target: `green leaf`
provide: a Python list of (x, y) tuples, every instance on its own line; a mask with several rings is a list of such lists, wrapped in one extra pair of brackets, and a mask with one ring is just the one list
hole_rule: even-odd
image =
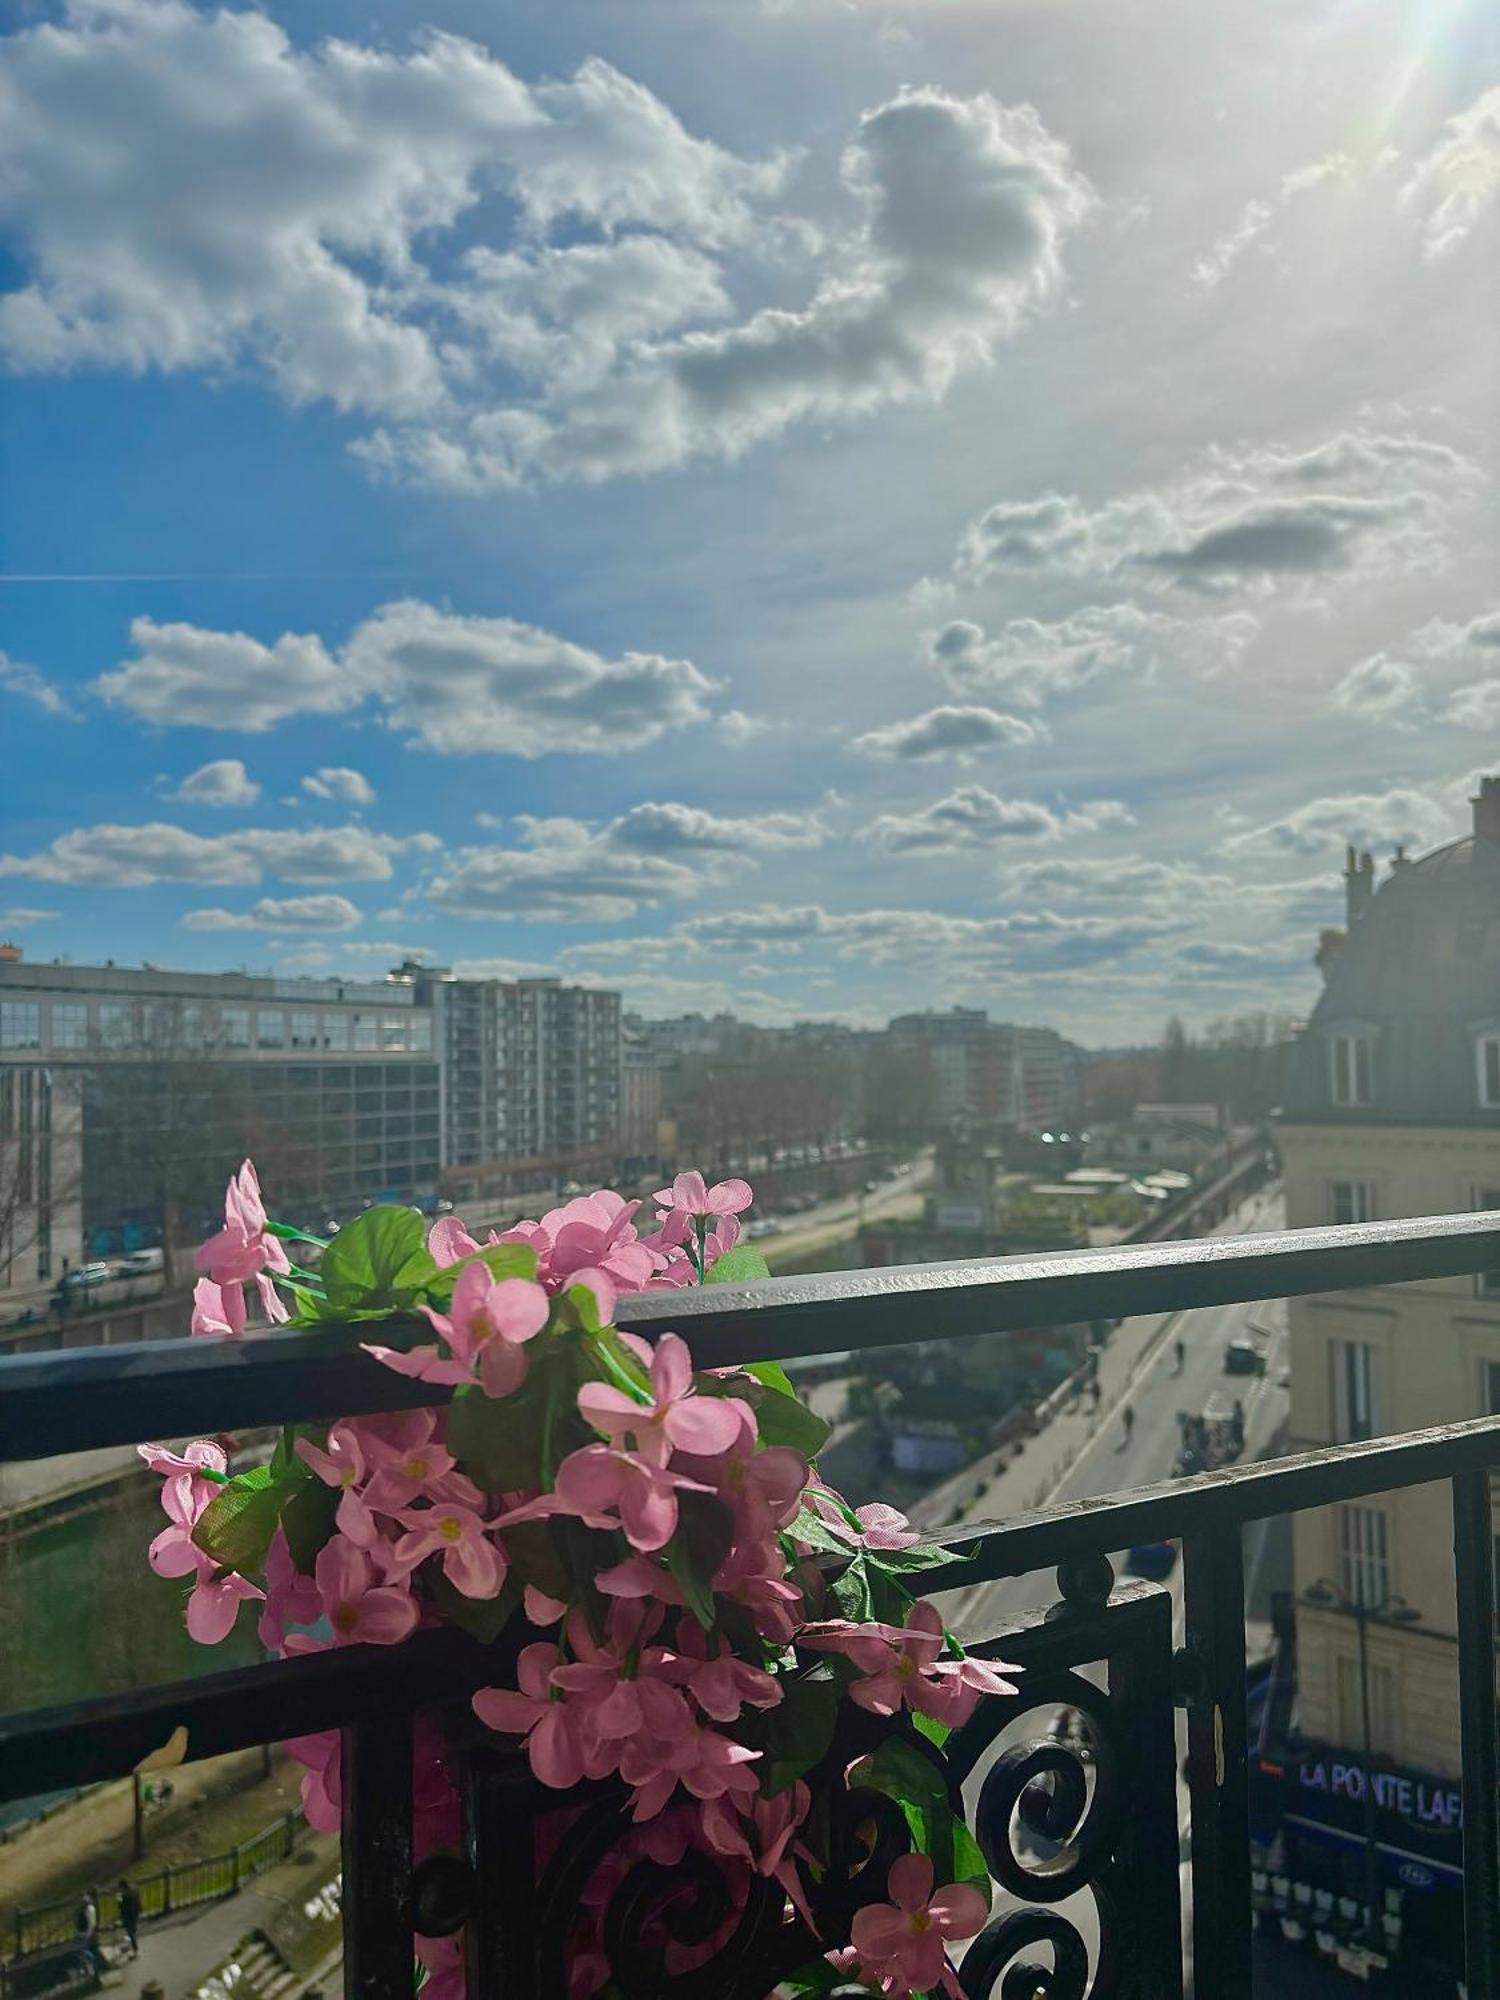
[(729, 1508), (712, 1496), (688, 1492), (679, 1493), (679, 1524), (665, 1551), (669, 1570), (683, 1592), (687, 1607), (705, 1631), (713, 1627), (716, 1610), (711, 1583), (734, 1541), (734, 1518)]
[(893, 1549), (881, 1548), (870, 1551), (871, 1560), (890, 1573), (916, 1572), (944, 1566), (955, 1559), (949, 1551), (933, 1544), (918, 1544), (905, 1548)]
[(791, 1380), (782, 1367), (773, 1362), (743, 1364), (742, 1371), (764, 1385), (784, 1395), (795, 1397), (796, 1391)]
[(377, 1205), (343, 1227), (323, 1255), (321, 1274), (329, 1304), (345, 1316), (360, 1309), (391, 1313), (410, 1307), (438, 1275), (438, 1268), (427, 1249), (425, 1219), (413, 1208)]
[(849, 1541), (840, 1538), (831, 1526), (819, 1516), (804, 1506), (783, 1532), (785, 1536), (819, 1552), (851, 1556), (855, 1551)]
[(759, 1251), (747, 1244), (740, 1244), (720, 1256), (709, 1269), (705, 1282), (710, 1285), (747, 1283), (769, 1278), (771, 1274), (765, 1259)]
[(940, 1748), (944, 1745), (952, 1732), (950, 1726), (933, 1717), (917, 1712), (912, 1713), (912, 1722), (918, 1733)]
[(489, 1493), (537, 1488), (543, 1486), (543, 1390), (532, 1377), (515, 1394), (493, 1399), (474, 1387), (455, 1397), (449, 1409), (446, 1433), (448, 1450), (460, 1461), (464, 1471)]
[(594, 1364), (597, 1377), (626, 1392), (645, 1406), (655, 1402), (648, 1369), (612, 1328), (595, 1328), (584, 1344), (584, 1354)]
[(334, 1533), (340, 1492), (315, 1477), (308, 1477), (297, 1483), (284, 1497), (280, 1512), (280, 1522), (293, 1563), (304, 1576), (313, 1574), (316, 1557)]
[(520, 1603), (521, 1587), (513, 1577), (508, 1577), (500, 1592), (491, 1599), (473, 1599), (459, 1591), (440, 1568), (425, 1579), (432, 1599), (445, 1621), (467, 1632), (485, 1644), (493, 1643), (499, 1636)]
[(763, 1795), (775, 1797), (820, 1761), (831, 1743), (839, 1712), (840, 1678), (823, 1667), (813, 1673), (782, 1678), (783, 1699), (774, 1709), (743, 1714), (735, 1733), (763, 1753), (757, 1770)]
[(850, 1789), (869, 1789), (889, 1796), (900, 1806), (907, 1821), (914, 1847), (932, 1858), (935, 1886), (966, 1882), (979, 1889), (989, 1904), (992, 1884), (981, 1851), (960, 1815), (954, 1812), (944, 1767), (907, 1736), (891, 1735), (872, 1753), (854, 1763), (848, 1774)]
[(257, 1466), (229, 1480), (205, 1509), (192, 1530), (192, 1540), (221, 1567), (251, 1576), (262, 1569), (267, 1549), (278, 1523), (283, 1496), (290, 1474), (278, 1480), (268, 1466)]
[(789, 1446), (809, 1460), (814, 1459), (832, 1434), (832, 1427), (792, 1395), (771, 1387), (765, 1387), (757, 1409), (757, 1428), (762, 1443), (769, 1446)]
[(877, 1615), (871, 1589), (871, 1580), (864, 1553), (855, 1555), (843, 1573), (829, 1586), (828, 1595), (840, 1616), (859, 1624), (870, 1623)]

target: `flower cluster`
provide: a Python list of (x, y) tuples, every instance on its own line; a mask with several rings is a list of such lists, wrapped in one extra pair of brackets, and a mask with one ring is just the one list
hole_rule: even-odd
[[(512, 1678), (473, 1696), (478, 1721), (522, 1746), (538, 1783), (561, 1794), (590, 1779), (623, 1786), (634, 1828), (584, 1897), (568, 1953), (569, 1992), (586, 1997), (610, 1982), (602, 1915), (622, 1875), (644, 1858), (674, 1866), (691, 1849), (712, 1862), (739, 1906), (757, 1878), (777, 1884), (838, 1971), (892, 1997), (932, 1989), (947, 1978), (942, 1939), (973, 1935), (988, 1909), (982, 1863), (959, 1822), (943, 1829), (944, 1851), (971, 1861), (968, 1878), (933, 1894), (931, 1862), (913, 1853), (890, 1870), (889, 1902), (864, 1909), (847, 1945), (818, 1939), (807, 1887), (822, 1871), (814, 1780), (899, 1789), (917, 1749), (914, 1721), (931, 1737), (963, 1723), (983, 1696), (1014, 1692), (996, 1664), (968, 1657), (904, 1579), (938, 1558), (890, 1507), (851, 1509), (814, 1469), (826, 1431), (775, 1367), (696, 1372), (686, 1341), (669, 1331), (651, 1345), (612, 1324), (620, 1294), (764, 1275), (758, 1255), (736, 1244), (749, 1187), (678, 1174), (642, 1230), (639, 1203), (599, 1190), (481, 1241), (450, 1216), (426, 1228), (414, 1210), (373, 1209), (295, 1268), (248, 1161), (227, 1190), (225, 1225), (202, 1250), (193, 1332), (234, 1337), (245, 1330), (245, 1286), (254, 1284), (268, 1322), (302, 1324), (420, 1313), (432, 1335), (409, 1347), (365, 1344), (379, 1363), (452, 1399), (444, 1406), (287, 1429), (269, 1466), (232, 1475), (221, 1444), (141, 1448), (162, 1479), (166, 1526), (149, 1551), (159, 1575), (192, 1578), (187, 1627), (205, 1643), (224, 1637), (245, 1599), (261, 1599), (259, 1638), (285, 1655), (358, 1644), (397, 1645), (422, 1626), (455, 1622), (489, 1641), (514, 1621), (521, 1641)], [(435, 1724), (418, 1729), (414, 1790), (417, 1858), (458, 1843), (458, 1803)], [(308, 1820), (331, 1830), (340, 1813), (339, 1738), (333, 1732), (295, 1741)], [(842, 1700), (897, 1731), (877, 1770), (842, 1773), (833, 1743)], [(435, 1994), (461, 1993), (460, 1958), (452, 1939), (419, 1946)], [(662, 1942), (669, 1969), (685, 1970), (713, 1948), (700, 1938), (691, 1949)]]

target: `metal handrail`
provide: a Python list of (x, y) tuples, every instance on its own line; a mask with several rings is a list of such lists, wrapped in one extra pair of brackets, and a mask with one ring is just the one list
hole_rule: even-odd
[[(1500, 1210), (1438, 1217), (1059, 1253), (769, 1279), (752, 1284), (631, 1295), (619, 1302), (618, 1322), (643, 1334), (674, 1327), (686, 1334), (699, 1367), (804, 1356), (1165, 1311), (1461, 1276), (1500, 1266)], [(179, 1340), (0, 1357), (0, 1463), (168, 1436), (442, 1403), (451, 1392), (392, 1374), (359, 1349), (373, 1329), (367, 1324), (222, 1340)], [(379, 1322), (378, 1338), (397, 1347), (430, 1333), (424, 1322)]]

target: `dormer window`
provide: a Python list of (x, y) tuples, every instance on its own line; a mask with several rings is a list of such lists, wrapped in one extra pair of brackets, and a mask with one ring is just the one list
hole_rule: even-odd
[(1481, 1107), (1500, 1110), (1500, 1028), (1493, 1032), (1483, 1033), (1476, 1037), (1478, 1100)]
[(1373, 1101), (1373, 1039), (1369, 1034), (1345, 1032), (1330, 1038), (1331, 1092), (1334, 1105), (1345, 1108), (1368, 1107)]

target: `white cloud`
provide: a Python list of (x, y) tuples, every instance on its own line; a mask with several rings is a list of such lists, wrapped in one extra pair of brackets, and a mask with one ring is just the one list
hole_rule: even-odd
[(1430, 845), (1453, 831), (1451, 815), (1430, 797), (1410, 786), (1394, 786), (1383, 792), (1338, 795), (1317, 798), (1282, 817), (1231, 836), (1222, 843), (1223, 853), (1282, 855), (1315, 855), (1338, 851), (1348, 842), (1370, 847)]
[(735, 854), (784, 851), (821, 846), (828, 835), (822, 820), (814, 813), (773, 812), (753, 817), (725, 817), (682, 804), (645, 802), (630, 809), (606, 828), (606, 837), (615, 848), (649, 854)]
[(71, 716), (72, 711), (61, 692), (33, 665), (12, 658), (0, 650), (0, 691), (16, 695), (34, 703), (49, 713), (58, 716)]
[(1096, 831), (1108, 826), (1133, 824), (1132, 814), (1117, 800), (1095, 800), (1061, 813), (1035, 801), (1002, 798), (981, 785), (965, 785), (913, 814), (881, 814), (865, 830), (865, 837), (889, 853), (952, 853), (974, 848), (992, 848), (1014, 841), (1051, 841), (1067, 833)]
[(301, 780), (302, 790), (319, 799), (334, 801), (355, 807), (369, 806), (375, 802), (376, 794), (368, 779), (358, 770), (345, 766), (325, 766)]
[(1263, 237), (1273, 218), (1274, 212), (1270, 204), (1253, 198), (1246, 205), (1236, 225), (1217, 240), (1193, 266), (1192, 280), (1200, 289), (1212, 290), (1220, 284), (1232, 266), (1254, 242)]
[(1472, 232), (1500, 195), (1500, 84), (1485, 90), (1471, 105), (1448, 121), (1437, 144), (1418, 162), (1398, 194), (1398, 208), (1415, 219), (1421, 231), (1425, 254), (1430, 258), (1443, 257), (1457, 248)]
[(667, 732), (706, 720), (714, 684), (689, 661), (631, 651), (612, 659), (510, 618), (458, 617), (414, 600), (385, 606), (356, 630), (342, 654), (357, 682), (383, 704), (390, 728), (444, 754), (498, 753), (533, 758), (552, 753), (618, 754), (650, 744)]
[(365, 693), (316, 637), (287, 633), (269, 647), (243, 633), (208, 630), (183, 623), (163, 625), (139, 616), (131, 624), (131, 640), (137, 655), (94, 683), (107, 702), (125, 707), (143, 720), (163, 725), (219, 728), (260, 733), (292, 715), (329, 715), (353, 706)]
[(1469, 684), (1454, 691), (1447, 701), (1439, 719), (1457, 728), (1485, 731), (1500, 729), (1500, 674), (1488, 679)]
[(1443, 559), (1439, 529), (1449, 508), (1471, 497), (1483, 480), (1474, 464), (1452, 448), (1431, 438), (1358, 430), (1339, 433), (1307, 449), (1277, 445), (1208, 451), (1176, 480), (1158, 488), (1129, 492), (1092, 508), (1075, 495), (1049, 494), (1036, 499), (996, 502), (963, 531), (948, 579), (929, 579), (919, 593), (930, 598), (953, 586), (973, 587), (1003, 573), (1109, 578), (1207, 591), (1298, 586), (1335, 572), (1434, 568)]
[(244, 763), (237, 759), (222, 759), (207, 763), (185, 777), (170, 796), (179, 802), (216, 807), (248, 806), (260, 798), (261, 786), (249, 777)]
[(1105, 673), (1131, 673), (1147, 679), (1168, 665), (1207, 675), (1235, 667), (1260, 628), (1254, 616), (1243, 610), (1189, 620), (1128, 603), (1085, 607), (1055, 622), (1016, 617), (992, 635), (971, 620), (955, 620), (924, 637), (924, 660), (956, 694), (999, 694), (1030, 707), (1039, 707), (1054, 696), (1070, 693)]
[(852, 748), (870, 757), (898, 760), (924, 760), (948, 757), (967, 762), (978, 752), (1001, 747), (1018, 748), (1034, 744), (1046, 733), (1045, 726), (984, 707), (944, 705), (911, 719), (871, 730), (853, 738)]
[(1455, 684), (1455, 678), (1484, 666), (1500, 646), (1500, 611), (1478, 615), (1464, 623), (1433, 618), (1410, 635), (1399, 655), (1382, 651), (1355, 664), (1332, 689), (1333, 705), (1368, 721), (1409, 732), (1437, 724), (1467, 729), (1491, 727), (1500, 716), (1500, 675), (1492, 670), (1479, 680)]
[[(479, 409), (458, 426), (378, 431), (360, 450), (382, 472), (472, 491), (507, 487), (532, 478), (601, 479), (670, 469), (702, 456), (732, 458), (797, 422), (849, 419), (891, 402), (941, 398), (960, 369), (990, 361), (995, 343), (1062, 296), (1061, 244), (1094, 205), (1092, 190), (1030, 106), (1005, 107), (984, 93), (964, 100), (928, 89), (907, 92), (866, 114), (842, 161), (843, 181), (863, 220), (822, 256), (826, 274), (804, 307), (769, 305), (732, 324), (622, 342), (590, 382), (556, 362), (543, 342), (528, 400)], [(696, 290), (699, 314), (722, 320), (725, 306), (707, 273), (674, 271), (668, 297)], [(658, 319), (689, 316), (676, 303)]]
[(354, 928), (362, 919), (360, 910), (344, 896), (336, 894), (320, 894), (282, 899), (260, 898), (248, 912), (235, 913), (221, 908), (203, 908), (187, 912), (180, 921), (185, 928), (200, 931), (337, 932)]
[(136, 888), (164, 881), (254, 885), (267, 873), (289, 881), (307, 883), (390, 879), (391, 857), (406, 848), (428, 849), (431, 837), (418, 835), (403, 841), (355, 825), (317, 830), (247, 829), (206, 837), (171, 824), (158, 822), (133, 826), (104, 824), (74, 829), (56, 838), (40, 853), (24, 857), (0, 853), (0, 875), (103, 887)]
[(1414, 729), (1424, 717), (1423, 697), (1418, 678), (1408, 663), (1379, 652), (1352, 666), (1332, 689), (1333, 705), (1362, 719), (1402, 729)]
[(657, 98), (601, 61), (585, 63), (572, 78), (529, 86), (471, 40), (428, 30), (410, 56), (339, 40), (297, 50), (277, 23), (254, 11), (201, 12), (176, 0), (111, 0), (105, 9), (78, 2), (61, 22), (16, 33), (3, 46), (0, 182), (31, 280), (0, 301), (0, 345), (16, 367), (216, 368), (247, 361), (264, 370), (291, 404), (324, 397), (340, 408), (408, 418), (447, 409), (462, 359), (449, 354), (443, 285), (420, 260), (495, 193), (511, 197), (527, 237), (560, 223), (670, 231), (710, 245), (735, 240), (751, 228), (749, 200), (778, 186), (781, 166), (748, 164), (689, 134)]
[(33, 926), (40, 923), (57, 920), (62, 915), (59, 911), (21, 906), (0, 907), (0, 932), (8, 932)]
[[(529, 625), (504, 617), (464, 617), (411, 599), (385, 605), (357, 627), (342, 648), (331, 652), (316, 635), (286, 633), (270, 647), (246, 635), (136, 619), (130, 631), (138, 655), (95, 682), (105, 699), (150, 722), (260, 732), (294, 716), (330, 713), (373, 701), (391, 730), (443, 755), (507, 754), (529, 759), (551, 753), (622, 754), (709, 717), (708, 699), (717, 686), (689, 661), (634, 651), (610, 658)], [(316, 795), (364, 805), (374, 796), (360, 772), (325, 766), (303, 788)]]

